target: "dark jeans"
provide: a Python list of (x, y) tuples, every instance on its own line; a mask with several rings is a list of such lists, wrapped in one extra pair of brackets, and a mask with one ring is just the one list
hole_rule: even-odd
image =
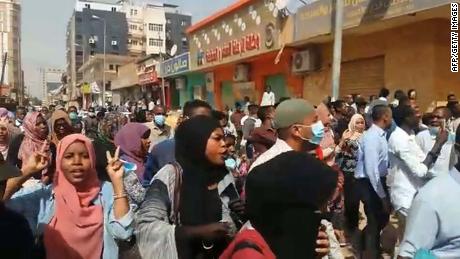
[[(364, 209), (366, 214), (367, 220), (367, 225), (363, 231), (365, 240), (364, 245), (365, 250), (369, 256), (368, 258), (380, 258), (380, 234), (383, 229), (387, 224), (389, 220), (389, 215), (384, 210), (383, 206), (383, 202), (374, 190), (369, 180), (367, 179), (358, 179), (357, 182), (357, 188), (359, 189), (361, 201), (364, 203)], [(384, 178), (382, 178), (382, 183), (386, 190), (386, 182)]]
[(352, 231), (357, 230), (359, 223), (359, 211), (360, 199), (359, 190), (357, 185), (357, 181), (354, 177), (353, 173), (344, 173), (345, 180), (344, 187), (344, 192), (345, 222), (347, 230)]

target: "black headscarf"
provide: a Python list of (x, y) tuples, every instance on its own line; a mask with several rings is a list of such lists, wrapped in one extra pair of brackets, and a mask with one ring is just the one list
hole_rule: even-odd
[(213, 191), (208, 190), (208, 186), (219, 182), (228, 173), (224, 165), (218, 166), (211, 164), (206, 157), (205, 153), (208, 140), (214, 130), (220, 128), (219, 122), (212, 118), (205, 116), (197, 116), (183, 122), (178, 128), (175, 134), (175, 150), (176, 160), (181, 166), (183, 170), (183, 179), (181, 190), (181, 198), (179, 206), (181, 224), (186, 225), (199, 225), (216, 222), (220, 222), (222, 214), (221, 203), (216, 189), (213, 193)]
[(255, 229), (262, 235), (278, 259), (303, 258), (315, 258), (315, 247), (320, 219), (319, 208), (325, 204), (335, 189), (337, 182), (337, 174), (329, 167), (322, 162), (307, 154), (293, 151), (280, 155), (269, 161), (257, 167), (249, 174), (246, 184), (246, 205), (247, 215)]

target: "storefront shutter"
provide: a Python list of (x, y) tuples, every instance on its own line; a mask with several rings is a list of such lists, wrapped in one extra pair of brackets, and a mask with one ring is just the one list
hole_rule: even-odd
[(355, 60), (342, 63), (341, 71), (340, 90), (340, 96), (342, 97), (349, 94), (360, 94), (364, 97), (368, 97), (372, 95), (378, 95), (380, 88), (385, 87), (384, 76), (384, 57), (382, 56), (377, 57)]

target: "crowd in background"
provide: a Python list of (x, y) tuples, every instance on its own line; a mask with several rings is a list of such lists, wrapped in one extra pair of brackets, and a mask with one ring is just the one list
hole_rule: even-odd
[[(395, 91), (392, 97), (387, 89), (382, 88), (378, 96), (345, 95), (341, 100), (328, 100), (314, 104), (302, 99), (276, 98), (268, 85), (261, 103), (252, 103), (248, 97), (223, 111), (214, 110), (207, 102), (199, 100), (188, 101), (179, 112), (169, 111), (152, 101), (127, 102), (119, 107), (90, 107), (86, 112), (73, 107), (54, 106), (35, 108), (18, 107), (14, 112), (0, 107), (0, 198), (0, 228), (3, 233), (0, 244), (0, 258), (66, 258), (70, 259), (155, 258), (169, 259), (208, 258), (234, 259), (253, 258), (345, 258), (346, 247), (357, 258), (379, 258), (383, 255), (405, 258), (460, 258), (460, 210), (455, 200), (460, 196), (460, 105), (454, 93), (448, 96), (445, 105), (423, 113), (417, 106), (417, 91)], [(388, 247), (382, 237), (393, 219), (397, 224), (395, 239)]]

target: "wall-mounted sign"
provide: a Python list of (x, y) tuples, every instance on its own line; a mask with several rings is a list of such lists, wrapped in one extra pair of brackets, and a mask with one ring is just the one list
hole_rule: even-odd
[[(352, 1), (344, 1), (343, 28), (347, 29), (359, 26), (360, 25), (413, 13), (447, 4), (453, 1), (449, 0), (389, 0), (385, 1), (361, 0), (354, 0)], [(295, 16), (295, 30), (294, 41), (300, 41), (305, 40), (313, 37), (332, 33), (332, 16), (334, 12), (335, 5), (333, 0), (320, 0), (299, 8)]]
[(263, 1), (253, 1), (253, 4), (248, 4), (244, 5), (238, 10), (221, 17), (211, 24), (205, 26), (195, 31), (190, 34), (190, 63), (191, 70), (202, 69), (217, 65), (234, 62), (268, 52), (278, 50), (280, 46), (279, 41), (280, 30), (282, 22), (282, 12), (278, 10), (274, 2), (269, 0)]
[(189, 64), (189, 53), (187, 52), (172, 58), (168, 60), (165, 60), (161, 65), (161, 76), (164, 77), (172, 76), (178, 74), (183, 73), (189, 70), (190, 69)]
[(144, 85), (148, 84), (157, 83), (158, 81), (157, 72), (154, 70), (139, 75), (139, 83), (140, 85)]

